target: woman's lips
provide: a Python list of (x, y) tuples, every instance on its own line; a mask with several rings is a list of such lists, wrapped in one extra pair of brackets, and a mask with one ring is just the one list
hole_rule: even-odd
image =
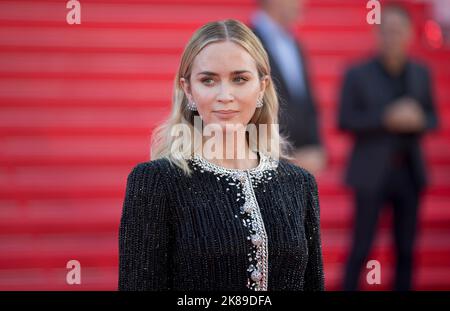
[(228, 118), (232, 117), (238, 113), (239, 113), (239, 111), (231, 110), (218, 110), (213, 112), (219, 116), (219, 117), (224, 118)]

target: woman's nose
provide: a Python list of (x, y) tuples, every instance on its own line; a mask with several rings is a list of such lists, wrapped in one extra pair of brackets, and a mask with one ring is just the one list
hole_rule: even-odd
[(228, 102), (233, 100), (234, 98), (234, 96), (232, 94), (232, 87), (227, 84), (228, 83), (223, 83), (220, 88), (218, 96), (217, 95), (217, 100), (223, 102)]

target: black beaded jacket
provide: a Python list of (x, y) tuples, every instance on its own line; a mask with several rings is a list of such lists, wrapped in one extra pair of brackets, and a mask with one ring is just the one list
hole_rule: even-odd
[(248, 170), (230, 169), (218, 166), (197, 155), (187, 160), (194, 173), (190, 176), (185, 175), (182, 170), (164, 158), (137, 164), (128, 176), (119, 233), (119, 290), (173, 290), (190, 291), (195, 290), (244, 291), (299, 290), (324, 290), (324, 280), (320, 233), (318, 189), (314, 177), (305, 170), (282, 159), (276, 160), (259, 152), (259, 166)]

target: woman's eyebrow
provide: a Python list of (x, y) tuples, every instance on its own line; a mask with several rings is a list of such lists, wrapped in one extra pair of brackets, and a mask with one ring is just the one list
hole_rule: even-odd
[[(220, 74), (209, 71), (204, 71), (200, 72), (196, 75), (201, 75), (216, 76), (220, 76), (218, 75)], [(231, 75), (243, 74), (244, 73), (250, 73), (251, 75), (251, 71), (247, 70), (239, 70), (231, 72)]]
[(233, 71), (232, 74), (235, 75), (239, 74), (248, 73), (252, 74), (252, 72), (248, 70), (239, 70), (237, 71)]
[(214, 76), (218, 76), (218, 74), (213, 72), (207, 71), (203, 71), (201, 72), (200, 72), (196, 75), (205, 75)]

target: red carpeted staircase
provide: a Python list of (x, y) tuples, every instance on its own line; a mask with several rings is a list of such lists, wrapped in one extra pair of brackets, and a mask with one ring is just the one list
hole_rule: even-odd
[[(255, 6), (254, 0), (132, 0), (81, 0), (81, 25), (67, 25), (65, 0), (11, 1), (0, 1), (0, 290), (113, 290), (117, 288), (118, 230), (127, 174), (136, 163), (148, 160), (150, 135), (154, 126), (169, 114), (172, 83), (182, 50), (193, 31), (207, 21), (228, 18), (236, 18), (247, 22)], [(352, 222), (351, 192), (342, 185), (342, 175), (351, 142), (350, 137), (336, 130), (337, 101), (343, 71), (347, 65), (370, 54), (375, 45), (371, 26), (366, 23), (365, 1), (341, 0), (316, 0), (308, 2), (303, 23), (298, 28), (298, 34), (308, 53), (314, 88), (320, 102), (321, 126), (329, 158), (328, 169), (318, 176), (322, 217), (323, 246), (327, 290), (339, 289), (349, 245)], [(429, 17), (429, 5), (415, 1), (410, 5), (418, 34), (412, 53), (431, 67), (435, 81), (436, 101), (440, 117), (440, 131), (426, 137), (423, 144), (430, 171), (431, 185), (423, 197), (414, 288), (421, 290), (450, 290), (450, 49), (430, 50), (421, 36), (423, 24)], [(379, 260), (382, 268), (382, 285), (363, 285), (368, 290), (390, 289), (394, 259), (390, 234), (390, 216), (388, 212), (381, 221), (378, 238), (370, 258)], [(81, 263), (81, 285), (66, 284), (67, 262), (74, 259)]]

